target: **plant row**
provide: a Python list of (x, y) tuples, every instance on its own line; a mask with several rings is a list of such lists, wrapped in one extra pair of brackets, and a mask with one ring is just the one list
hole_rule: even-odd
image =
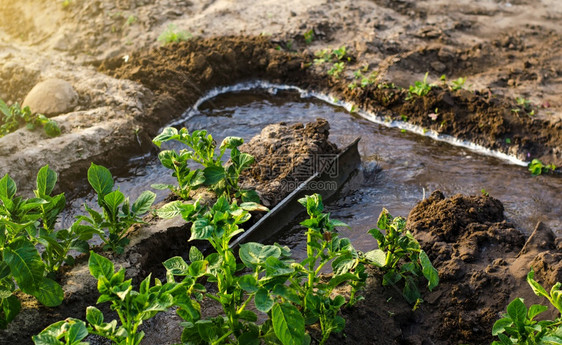
[[(148, 277), (135, 289), (122, 268), (116, 272), (111, 261), (91, 251), (88, 264), (91, 273), (98, 281), (99, 303), (109, 303), (120, 319), (106, 322), (101, 311), (92, 305), (86, 309), (86, 321), (71, 318), (51, 325), (33, 339), (36, 344), (80, 344), (88, 334), (102, 335), (116, 344), (139, 344), (145, 334), (138, 327), (152, 316), (174, 307), (183, 321), (182, 343), (191, 344), (256, 344), (261, 342), (275, 344), (302, 344), (311, 342), (310, 325), (319, 324), (318, 342), (324, 343), (332, 333), (342, 331), (345, 321), (338, 313), (341, 308), (355, 304), (361, 298), (356, 295), (366, 282), (365, 264), (379, 266), (384, 274), (383, 284), (403, 285), (404, 296), (411, 304), (420, 303), (419, 279), (425, 279), (430, 290), (438, 284), (437, 272), (413, 236), (405, 230), (404, 218), (394, 218), (385, 210), (379, 218), (378, 228), (370, 231), (379, 244), (379, 249), (364, 253), (356, 250), (348, 239), (339, 237), (335, 228), (345, 225), (323, 212), (322, 198), (317, 194), (299, 200), (306, 208), (309, 218), (301, 223), (307, 230), (307, 258), (299, 262), (293, 259), (289, 248), (274, 244), (246, 243), (236, 253), (230, 246), (230, 241), (244, 230), (239, 226), (250, 219), (250, 211), (265, 211), (256, 192), (239, 189), (238, 182), (242, 171), (252, 165), (255, 158), (237, 149), (244, 142), (241, 138), (227, 137), (217, 149), (214, 139), (205, 131), (189, 132), (185, 129), (167, 128), (153, 140), (158, 146), (167, 141), (177, 141), (188, 147), (179, 151), (162, 150), (159, 159), (178, 181), (178, 185), (157, 185), (153, 187), (169, 189), (180, 198), (154, 211), (162, 218), (181, 217), (191, 224), (191, 240), (206, 240), (215, 251), (205, 255), (192, 245), (187, 260), (177, 256), (162, 263), (167, 270), (165, 281)], [(74, 263), (69, 251), (89, 252), (88, 240), (97, 235), (104, 243), (104, 249), (121, 253), (128, 242), (126, 231), (133, 224), (142, 222), (142, 216), (148, 212), (155, 199), (155, 193), (144, 191), (133, 204), (115, 186), (109, 169), (92, 163), (88, 171), (88, 181), (97, 194), (97, 205), (84, 205), (85, 210), (68, 229), (55, 229), (58, 217), (66, 205), (64, 193), (53, 195), (58, 175), (47, 166), (40, 169), (36, 181), (35, 198), (27, 199), (18, 196), (15, 182), (7, 175), (0, 180), (0, 289), (0, 319), (4, 328), (18, 314), (20, 307), (17, 291), (33, 295), (45, 306), (57, 306), (63, 301), (63, 291), (53, 278), (63, 264)], [(218, 197), (213, 205), (191, 199), (192, 190), (203, 187), (211, 189)], [(221, 303), (223, 314), (205, 318), (200, 305), (205, 298)], [(349, 285), (351, 293), (345, 297), (334, 292), (339, 285)], [(230, 159), (224, 164), (226, 150), (230, 150)]]

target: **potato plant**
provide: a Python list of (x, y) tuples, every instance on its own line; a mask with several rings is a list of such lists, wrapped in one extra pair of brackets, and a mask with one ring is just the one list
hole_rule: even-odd
[(116, 319), (105, 323), (103, 313), (98, 309), (92, 306), (88, 307), (86, 311), (86, 322), (75, 319), (69, 319), (57, 322), (49, 326), (38, 335), (34, 336), (33, 340), (36, 345), (51, 345), (55, 344), (76, 345), (83, 345), (88, 343), (80, 342), (89, 334), (94, 334), (108, 339), (117, 345), (139, 345), (144, 336), (144, 332), (137, 329), (145, 321), (153, 317), (160, 312), (168, 310), (175, 302), (174, 294), (182, 288), (182, 284), (168, 282), (164, 284), (157, 279), (154, 280), (154, 285), (150, 287), (152, 279), (150, 275), (141, 282), (138, 291), (133, 289), (131, 279), (125, 281), (125, 268), (115, 272), (113, 262), (91, 251), (88, 265), (90, 274), (98, 280), (97, 286), (100, 296), (97, 303), (111, 302), (111, 310), (116, 311), (119, 318), (120, 326)]
[(522, 298), (515, 298), (507, 307), (507, 313), (500, 319), (495, 322), (492, 331), (492, 335), (497, 336), (500, 341), (494, 341), (491, 345), (533, 345), (562, 344), (562, 283), (558, 282), (551, 289), (549, 294), (534, 278), (534, 272), (532, 269), (527, 276), (527, 281), (536, 295), (544, 297), (558, 310), (558, 317), (554, 320), (544, 320), (538, 321), (534, 318), (548, 309), (548, 307), (540, 304), (534, 305), (527, 309)]
[[(218, 195), (224, 195), (241, 199), (243, 202), (248, 201), (259, 202), (259, 198), (254, 190), (241, 190), (238, 185), (241, 172), (251, 166), (254, 162), (254, 157), (246, 153), (240, 152), (238, 147), (243, 144), (243, 139), (238, 137), (228, 137), (223, 140), (219, 148), (219, 154), (216, 153), (216, 143), (211, 135), (204, 130), (196, 130), (191, 133), (185, 128), (178, 130), (172, 127), (167, 127), (158, 136), (153, 139), (153, 143), (159, 147), (165, 141), (177, 141), (187, 146), (191, 150), (183, 149), (178, 152), (171, 150), (160, 151), (159, 158), (163, 166), (173, 171), (173, 176), (178, 180), (178, 186), (158, 184), (151, 186), (157, 189), (170, 189), (174, 194), (187, 201), (191, 190), (202, 185), (210, 186)], [(188, 165), (190, 161), (200, 164), (204, 169), (190, 169)], [(226, 164), (221, 161), (226, 151), (230, 149), (230, 161)]]
[(28, 106), (21, 108), (18, 103), (8, 106), (4, 101), (0, 99), (0, 138), (15, 131), (25, 125), (28, 129), (33, 130), (41, 126), (49, 137), (55, 137), (60, 135), (61, 131), (57, 123), (54, 121), (41, 114), (33, 114)]
[[(102, 209), (101, 213), (97, 211), (85, 204), (84, 206), (90, 217), (83, 215), (78, 217), (78, 221), (86, 224), (82, 226), (92, 232), (98, 234), (100, 238), (105, 244), (104, 249), (106, 250), (110, 249), (118, 253), (122, 253), (129, 240), (126, 236), (127, 230), (134, 224), (139, 224), (143, 223), (142, 216), (147, 213), (154, 202), (156, 195), (150, 191), (145, 191), (137, 198), (135, 202), (131, 205), (128, 197), (118, 190), (113, 190), (114, 184), (113, 178), (109, 170), (102, 166), (92, 163), (88, 171), (88, 181), (97, 194), (97, 198), (98, 206)], [(107, 238), (105, 232), (106, 228), (108, 232)]]
[(437, 286), (439, 282), (438, 274), (427, 255), (421, 248), (418, 242), (409, 231), (405, 230), (406, 224), (405, 218), (399, 217), (394, 217), (384, 208), (379, 217), (376, 228), (371, 229), (369, 233), (377, 240), (379, 248), (365, 253), (364, 257), (365, 261), (379, 267), (385, 272), (383, 278), (383, 285), (395, 285), (404, 279), (403, 297), (412, 304), (421, 302), (421, 295), (417, 283), (418, 279), (423, 276), (427, 281), (427, 287), (430, 291)]
[[(363, 284), (366, 277), (358, 255), (348, 239), (339, 239), (333, 228), (346, 225), (330, 219), (328, 214), (324, 214), (321, 196), (315, 195), (299, 200), (306, 208), (311, 218), (301, 223), (307, 228), (307, 258), (299, 263), (293, 261), (289, 248), (276, 245), (265, 245), (253, 242), (240, 245), (239, 254), (242, 264), (237, 263), (229, 243), (233, 237), (244, 231), (237, 226), (250, 219), (249, 211), (263, 209), (255, 203), (230, 203), (223, 195), (211, 209), (202, 214), (197, 204), (184, 204), (183, 208), (176, 202), (176, 212), (170, 212), (168, 216), (179, 213), (192, 224), (190, 240), (207, 240), (216, 251), (206, 257), (194, 247), (190, 250), (190, 265), (180, 257), (169, 258), (164, 264), (168, 271), (169, 280), (173, 277), (182, 277), (188, 293), (180, 305), (178, 313), (185, 321), (182, 342), (192, 344), (260, 343), (260, 339), (267, 343), (298, 344), (308, 343), (312, 340), (306, 332), (306, 325), (319, 323), (322, 337), (319, 343), (324, 343), (332, 332), (340, 332), (346, 323), (337, 312), (344, 306), (355, 302), (355, 293)], [(224, 315), (202, 319), (199, 302), (204, 298), (213, 299), (222, 305)], [(342, 296), (332, 294), (335, 287), (346, 282), (352, 286), (352, 293), (349, 302)], [(204, 278), (217, 284), (216, 292), (210, 293), (197, 281)], [(255, 324), (259, 316), (247, 308), (252, 301), (257, 311), (265, 314), (267, 320), (260, 325)], [(321, 277), (322, 268), (331, 263), (334, 274), (328, 279)]]

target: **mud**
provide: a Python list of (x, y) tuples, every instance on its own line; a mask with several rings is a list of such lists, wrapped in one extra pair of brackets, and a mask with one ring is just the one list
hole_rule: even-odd
[[(561, 249), (550, 229), (540, 223), (528, 239), (504, 219), (502, 202), (491, 197), (458, 195), (448, 198), (438, 191), (414, 207), (408, 216), (407, 227), (421, 243), (439, 273), (440, 285), (431, 292), (425, 291), (423, 295), (424, 303), (415, 311), (406, 303), (397, 289), (382, 286), (380, 275), (371, 276), (362, 302), (355, 307), (343, 312), (347, 321), (344, 335), (331, 338), (331, 344), (486, 344), (493, 342), (490, 330), (509, 302), (517, 297), (523, 297), (528, 305), (546, 302), (535, 296), (525, 281), (525, 277), (531, 267), (536, 271), (539, 281), (550, 288), (562, 273), (559, 262)], [(553, 318), (556, 314), (551, 306), (547, 316)]]
[(290, 126), (285, 123), (276, 124), (265, 127), (260, 134), (247, 143), (240, 147), (241, 151), (246, 152), (254, 156), (257, 163), (242, 175), (242, 183), (255, 186), (263, 204), (267, 206), (276, 205), (292, 191), (288, 186), (305, 181), (316, 172), (311, 164), (318, 155), (332, 155), (340, 153), (336, 145), (328, 141), (330, 125), (326, 120), (318, 118), (316, 122), (306, 124), (298, 123)]

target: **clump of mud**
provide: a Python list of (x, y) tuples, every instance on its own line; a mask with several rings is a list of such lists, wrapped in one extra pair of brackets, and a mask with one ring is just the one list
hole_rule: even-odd
[(321, 168), (318, 164), (321, 157), (325, 157), (339, 153), (337, 146), (328, 140), (330, 125), (325, 119), (318, 118), (315, 122), (305, 124), (299, 123), (291, 125), (284, 122), (267, 126), (263, 129), (261, 133), (242, 146), (240, 150), (255, 156), (256, 163), (243, 175), (244, 184), (255, 186), (257, 191), (260, 195), (263, 203), (267, 206), (275, 205), (292, 191), (290, 187), (306, 180)]
[[(382, 287), (381, 280), (376, 275), (369, 279), (364, 301), (344, 313), (347, 320), (346, 337), (333, 339), (332, 344), (487, 344), (492, 343), (491, 328), (511, 300), (522, 296), (527, 304), (547, 303), (533, 294), (525, 279), (531, 267), (536, 271), (536, 278), (549, 288), (562, 275), (560, 242), (544, 224), (539, 223), (531, 236), (526, 241), (524, 235), (504, 218), (502, 202), (489, 196), (470, 196), (458, 195), (448, 198), (438, 191), (414, 207), (409, 215), (407, 225), (429, 256), (439, 273), (440, 285), (431, 292), (427, 291), (423, 294), (424, 302), (415, 312), (402, 298), (399, 291), (390, 287)], [(555, 317), (552, 309), (548, 317)]]

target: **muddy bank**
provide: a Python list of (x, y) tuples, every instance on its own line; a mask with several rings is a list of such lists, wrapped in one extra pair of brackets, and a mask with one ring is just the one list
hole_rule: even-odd
[[(528, 305), (547, 302), (534, 295), (524, 278), (532, 266), (541, 284), (551, 286), (562, 278), (562, 247), (549, 228), (539, 223), (531, 236), (527, 238), (504, 219), (502, 202), (491, 197), (457, 195), (447, 198), (437, 191), (413, 208), (408, 217), (407, 226), (428, 254), (439, 273), (440, 285), (432, 292), (426, 291), (423, 295), (424, 303), (415, 311), (404, 301), (399, 292), (391, 287), (382, 287), (380, 275), (370, 278), (364, 300), (354, 308), (344, 311), (347, 321), (345, 337), (333, 337), (332, 344), (394, 344), (488, 344), (492, 342), (491, 328), (510, 301), (517, 297), (523, 297)], [(555, 314), (551, 307), (548, 317), (553, 318)]]
[[(245, 80), (256, 78), (295, 85), (307, 89), (329, 94), (357, 105), (361, 108), (392, 120), (405, 120), (426, 129), (476, 143), (488, 148), (512, 155), (526, 161), (536, 158), (559, 165), (562, 161), (562, 121), (555, 122), (536, 118), (523, 111), (516, 113), (511, 110), (518, 108), (514, 101), (485, 92), (461, 90), (454, 91), (443, 85), (435, 86), (427, 96), (408, 99), (407, 91), (391, 85), (390, 81), (381, 79), (368, 86), (351, 90), (348, 85), (353, 81), (352, 70), (360, 68), (366, 62), (356, 59), (357, 51), (348, 52), (351, 62), (347, 68), (349, 73), (337, 79), (327, 74), (329, 66), (313, 66), (314, 57), (311, 53), (281, 52), (274, 49), (275, 45), (262, 37), (252, 38), (226, 38), (192, 41), (131, 55), (127, 64), (121, 59), (108, 60), (102, 64), (100, 70), (113, 76), (136, 81), (154, 91), (158, 99), (151, 116), (161, 118), (163, 110), (186, 104), (190, 94), (202, 94), (202, 89), (197, 85), (204, 85), (208, 88), (225, 84), (225, 80)], [(249, 60), (242, 60), (249, 55), (242, 52), (252, 50)]]

